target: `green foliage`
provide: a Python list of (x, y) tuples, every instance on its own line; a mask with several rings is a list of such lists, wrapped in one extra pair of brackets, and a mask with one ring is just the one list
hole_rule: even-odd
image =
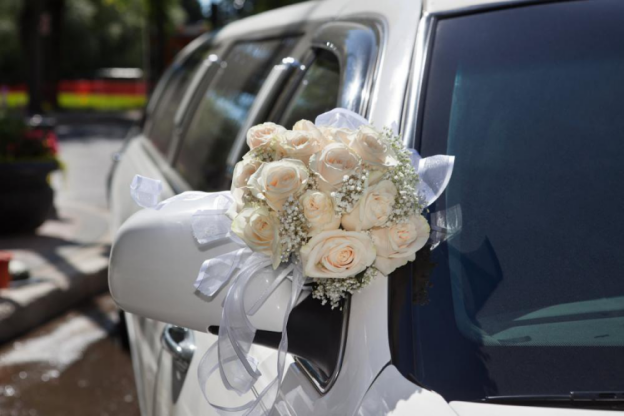
[(25, 71), (25, 62), (22, 55), (21, 47), (19, 37), (19, 12), (21, 8), (22, 0), (0, 0), (0, 84), (14, 84), (19, 82), (23, 82), (23, 75)]
[(84, 0), (71, 0), (66, 3), (62, 40), (62, 53), (60, 59), (61, 66), (60, 71), (61, 77), (70, 79), (91, 77), (97, 69), (109, 67), (143, 67), (143, 20), (145, 11), (140, 1)]

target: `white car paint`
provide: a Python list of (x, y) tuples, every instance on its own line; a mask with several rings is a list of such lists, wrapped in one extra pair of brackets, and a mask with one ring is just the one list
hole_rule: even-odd
[[(221, 307), (229, 286), (221, 288), (212, 298), (200, 297), (192, 290), (198, 271), (205, 260), (241, 248), (236, 243), (198, 245), (193, 237), (191, 223), (192, 215), (204, 207), (204, 192), (186, 192), (169, 199), (167, 203), (154, 209), (141, 210), (125, 222), (117, 232), (115, 243), (112, 251), (109, 278), (110, 291), (116, 303), (123, 309), (133, 313), (203, 332), (209, 326), (219, 326), (221, 319)], [(250, 319), (256, 329), (281, 332), (285, 309), (291, 290), (289, 281), (284, 281), (272, 294), (263, 305)], [(246, 294), (245, 303), (249, 309), (270, 286), (275, 277), (267, 273), (264, 279), (253, 279)]]
[[(388, 335), (388, 292), (386, 279), (379, 279), (353, 297), (344, 360), (336, 384), (323, 396), (314, 388), (308, 377), (291, 361), (284, 378), (282, 394), (288, 404), (275, 410), (275, 414), (295, 416), (320, 415), (355, 415), (362, 416), (385, 415), (481, 415), (597, 415), (597, 411), (510, 406), (457, 402), (447, 403), (441, 396), (407, 381), (391, 363)], [(325, 21), (373, 16), (381, 21), (383, 26), (383, 51), (370, 99), (370, 118), (378, 126), (390, 125), (401, 118), (420, 18), (423, 12), (432, 13), (490, 3), (502, 3), (497, 0), (439, 0), (382, 2), (370, 0), (334, 0), (299, 4), (259, 15), (231, 24), (219, 33), (216, 40), (222, 41), (280, 25), (295, 25), (308, 19)], [(142, 401), (141, 408), (144, 416), (165, 415), (217, 415), (206, 403), (200, 390), (196, 375), (199, 360), (216, 339), (213, 335), (195, 330), (196, 351), (177, 403), (171, 401), (168, 390), (171, 384), (171, 359), (160, 350), (160, 335), (164, 327), (162, 323), (135, 316), (129, 318), (135, 371)], [(115, 173), (112, 188), (113, 229), (117, 229), (137, 208), (130, 198), (128, 189), (131, 178), (136, 174), (162, 179), (162, 175), (146, 148), (149, 144), (144, 137), (133, 139)], [(190, 281), (179, 285), (188, 288), (198, 267), (192, 265), (193, 273), (186, 277)], [(173, 191), (166, 187), (163, 197), (173, 196)], [(199, 320), (194, 329), (204, 329)], [(182, 297), (174, 297), (176, 303)]]
[(457, 416), (445, 400), (438, 394), (422, 388), (410, 382), (402, 376), (396, 367), (388, 365), (377, 378), (367, 393), (357, 412), (357, 416), (374, 416), (378, 415), (399, 416), (412, 416), (417, 408), (419, 416)]
[(458, 416), (497, 416), (501, 415), (510, 416), (603, 416), (606, 414), (621, 414), (624, 412), (607, 412), (599, 410), (576, 409), (562, 408), (546, 408), (522, 406), (514, 406), (491, 404), (485, 404), (462, 402), (451, 402), (451, 406)]

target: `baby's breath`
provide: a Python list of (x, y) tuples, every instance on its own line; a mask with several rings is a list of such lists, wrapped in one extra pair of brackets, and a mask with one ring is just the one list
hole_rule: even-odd
[(377, 273), (377, 269), (371, 266), (361, 273), (352, 278), (317, 278), (313, 279), (315, 286), (312, 293), (313, 298), (321, 300), (323, 306), (329, 302), (332, 309), (338, 307), (341, 300), (347, 297), (347, 293), (352, 294), (359, 291), (370, 283)]
[(282, 257), (281, 262), (288, 262), (292, 253), (297, 257), (301, 246), (308, 240), (308, 224), (298, 200), (290, 196), (284, 205), (279, 217), (280, 226), (279, 231), (282, 247)]
[(346, 175), (343, 178), (342, 186), (338, 190), (331, 192), (331, 196), (335, 203), (335, 209), (336, 213), (341, 215), (352, 211), (354, 207), (362, 196), (368, 182), (369, 172), (365, 169), (360, 174)]
[(397, 196), (394, 203), (393, 210), (388, 219), (388, 224), (400, 223), (405, 221), (413, 214), (422, 212), (423, 208), (422, 200), (417, 191), (417, 187), (420, 181), (416, 170), (412, 164), (409, 150), (406, 149), (401, 141), (400, 136), (395, 135), (390, 129), (384, 129), (384, 135), (386, 139), (391, 145), (395, 153), (399, 163), (392, 169), (384, 174), (384, 178), (392, 181), (397, 189)]
[(284, 155), (284, 150), (281, 146), (276, 139), (272, 139), (269, 143), (259, 146), (251, 150), (247, 153), (245, 157), (258, 160), (262, 162), (270, 162), (277, 161), (282, 159)]

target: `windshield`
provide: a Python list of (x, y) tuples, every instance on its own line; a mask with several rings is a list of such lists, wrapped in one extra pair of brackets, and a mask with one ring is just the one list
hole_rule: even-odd
[(409, 307), (393, 312), (394, 325), (411, 335), (399, 335), (394, 357), (412, 379), (452, 400), (481, 400), (487, 396), (550, 394), (567, 394), (573, 391), (624, 391), (624, 2), (620, 0), (593, 0), (564, 2), (506, 9), (439, 20), (435, 28), (419, 137), (422, 156), (444, 153), (457, 156), (451, 184), (431, 212), (461, 209), (462, 229), (424, 256), (413, 267), (431, 271), (423, 284), (422, 277), (412, 276)]

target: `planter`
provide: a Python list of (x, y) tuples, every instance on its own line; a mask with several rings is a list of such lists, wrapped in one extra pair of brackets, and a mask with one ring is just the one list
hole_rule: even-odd
[(47, 219), (52, 210), (54, 193), (47, 180), (49, 173), (59, 168), (57, 161), (47, 161), (45, 162), (22, 162), (0, 163), (0, 234), (33, 231)]

